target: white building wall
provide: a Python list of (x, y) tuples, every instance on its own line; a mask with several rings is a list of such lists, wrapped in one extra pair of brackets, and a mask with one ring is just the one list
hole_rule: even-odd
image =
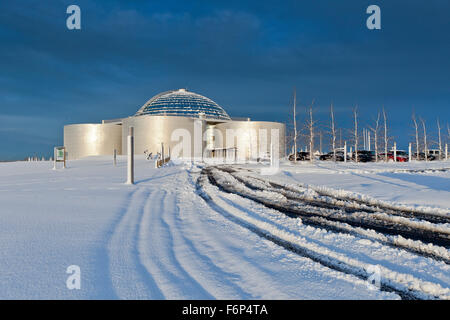
[(237, 147), (237, 158), (240, 160), (254, 159), (267, 157), (270, 152), (270, 145), (272, 141), (272, 137), (278, 140), (274, 140), (274, 147), (278, 145), (279, 158), (284, 157), (285, 153), (285, 125), (281, 123), (260, 121), (232, 121), (216, 124), (214, 127), (222, 133), (222, 143), (219, 143), (220, 139), (215, 139), (217, 143), (215, 145), (216, 148), (225, 147), (223, 148)]
[[(262, 158), (267, 157), (270, 152), (270, 145), (273, 138), (278, 140), (273, 146), (277, 146), (280, 159), (285, 153), (285, 125), (281, 123), (257, 121), (236, 121), (214, 122), (179, 116), (158, 116), (144, 115), (130, 117), (122, 119), (122, 123), (84, 124), (68, 125), (64, 127), (64, 144), (67, 150), (69, 160), (77, 159), (88, 156), (101, 155), (112, 155), (115, 148), (119, 154), (125, 154), (127, 149), (127, 137), (130, 125), (134, 127), (135, 155), (143, 155), (146, 150), (154, 155), (161, 151), (161, 143), (164, 143), (165, 155), (168, 155), (170, 149), (172, 158), (180, 157), (201, 159), (202, 155), (207, 156), (211, 155), (210, 149), (237, 148), (237, 159), (242, 160)], [(195, 138), (199, 143), (193, 143)]]
[(197, 137), (201, 138), (206, 126), (206, 122), (193, 118), (174, 116), (158, 116), (142, 115), (144, 116), (129, 117), (122, 120), (122, 131), (123, 129), (122, 140), (123, 150), (126, 151), (126, 140), (129, 126), (134, 126), (135, 155), (144, 154), (145, 149), (154, 155), (161, 150), (161, 143), (164, 143), (165, 153), (167, 156), (169, 147), (173, 156), (201, 158), (203, 150), (205, 149), (205, 141), (196, 148), (194, 144), (194, 138)]
[(89, 156), (104, 155), (112, 155), (115, 148), (118, 154), (122, 154), (122, 129), (120, 124), (75, 124), (64, 126), (64, 145), (66, 148), (68, 161)]

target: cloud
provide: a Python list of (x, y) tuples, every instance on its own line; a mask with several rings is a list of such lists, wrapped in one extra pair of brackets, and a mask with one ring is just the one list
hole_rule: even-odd
[[(349, 109), (356, 104), (360, 105), (362, 115), (368, 119), (383, 105), (392, 109), (393, 116), (404, 117), (415, 106), (418, 113), (430, 114), (430, 104), (442, 118), (449, 118), (450, 43), (448, 39), (450, 3), (434, 0), (426, 1), (409, 1), (407, 6), (397, 2), (380, 0), (378, 4), (382, 9), (382, 31), (374, 32), (365, 29), (365, 8), (369, 3), (358, 1), (328, 1), (302, 2), (293, 0), (248, 2), (238, 1), (124, 1), (114, 0), (99, 2), (81, 0), (77, 2), (82, 11), (82, 31), (69, 31), (65, 26), (66, 8), (72, 1), (0, 1), (0, 114), (40, 118), (35, 122), (23, 119), (32, 130), (39, 131), (43, 124), (49, 128), (48, 137), (60, 135), (64, 123), (91, 122), (132, 115), (151, 96), (165, 90), (184, 87), (208, 96), (224, 106), (230, 115), (285, 121), (289, 119), (290, 102), (293, 86), (297, 87), (299, 100), (306, 104), (315, 99), (321, 116), (333, 100), (336, 108)], [(342, 120), (343, 125), (349, 125), (349, 120)], [(53, 122), (45, 122), (45, 118), (53, 118)]]

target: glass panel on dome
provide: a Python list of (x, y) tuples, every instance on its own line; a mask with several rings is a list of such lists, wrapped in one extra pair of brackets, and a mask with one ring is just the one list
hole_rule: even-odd
[(199, 117), (199, 113), (204, 113), (206, 119), (230, 120), (229, 116), (222, 107), (210, 99), (195, 93), (186, 91), (185, 89), (178, 89), (180, 90), (166, 92), (158, 95), (149, 100), (135, 115), (167, 115)]

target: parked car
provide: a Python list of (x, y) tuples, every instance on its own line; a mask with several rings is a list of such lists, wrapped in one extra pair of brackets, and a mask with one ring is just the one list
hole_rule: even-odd
[[(434, 159), (432, 160), (439, 159), (440, 157), (440, 153), (442, 152), (438, 149), (430, 149), (432, 150), (428, 150), (428, 155), (434, 157)], [(445, 152), (444, 153), (445, 155)]]
[(324, 154), (319, 156), (319, 160), (325, 161), (334, 159), (333, 158), (333, 154), (334, 156), (333, 152), (328, 152), (330, 153)]
[(373, 162), (375, 162), (380, 159), (380, 155), (378, 152), (378, 158), (377, 160), (377, 156), (375, 152), (376, 151), (369, 151), (370, 153), (372, 163)]
[[(397, 150), (396, 153), (396, 161), (399, 162), (407, 162), (409, 161), (409, 157), (408, 153), (402, 150)], [(392, 151), (388, 152), (387, 156), (389, 160), (390, 161), (394, 161), (394, 153), (395, 152)], [(380, 159), (384, 160), (385, 158), (385, 153), (381, 153), (379, 157)]]
[(388, 154), (384, 153), (380, 153), (379, 156), (379, 160), (380, 160), (384, 161), (386, 158), (387, 157), (389, 159), (393, 160), (393, 153), (391, 152), (386, 153)]
[[(310, 153), (308, 152), (297, 152), (297, 161), (303, 161), (310, 160)], [(294, 154), (290, 154), (288, 158), (290, 161), (294, 161)]]
[[(371, 151), (362, 150), (358, 150), (357, 153), (359, 162), (370, 162), (374, 160)], [(352, 160), (356, 160), (356, 154), (354, 151), (352, 154)]]
[[(427, 156), (427, 160), (429, 161), (433, 161), (437, 158), (433, 155), (429, 154)], [(419, 156), (418, 160), (425, 160), (425, 154), (426, 153), (422, 152), (420, 154), (419, 152)], [(416, 156), (415, 158), (417, 158)]]
[[(408, 162), (409, 160), (409, 154), (406, 152), (402, 150), (397, 150), (396, 155), (396, 161), (399, 162)], [(394, 161), (394, 153), (395, 152), (391, 151), (387, 153), (387, 157), (389, 161)], [(379, 160), (385, 160), (386, 158), (386, 154), (384, 153), (380, 153), (379, 156)]]
[[(408, 162), (409, 160), (409, 155), (404, 151), (397, 151), (397, 157), (396, 161), (399, 162)], [(392, 161), (394, 158), (394, 154), (392, 154)]]
[[(334, 153), (332, 152), (330, 152), (326, 154), (320, 156), (319, 159), (323, 161), (328, 161), (333, 160)], [(336, 154), (336, 161), (344, 162), (344, 152), (342, 151), (337, 151)], [(350, 160), (350, 158), (347, 154), (347, 160)]]
[[(409, 156), (407, 152), (400, 150), (399, 149), (396, 153), (396, 161), (399, 162), (408, 162), (409, 160)], [(392, 152), (390, 159), (394, 160), (394, 152)]]
[[(409, 156), (406, 152), (399, 150), (396, 155), (396, 161), (399, 162), (408, 162), (409, 160)], [(392, 151), (387, 153), (387, 157), (389, 161), (394, 161), (394, 151), (393, 153)], [(379, 155), (379, 159), (381, 160), (385, 160), (386, 156), (385, 153), (380, 153)]]

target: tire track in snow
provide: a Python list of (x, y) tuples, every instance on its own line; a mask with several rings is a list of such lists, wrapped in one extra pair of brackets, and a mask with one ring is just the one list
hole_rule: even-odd
[(196, 209), (187, 198), (184, 198), (182, 203), (177, 201), (178, 210), (172, 215), (165, 215), (165, 221), (172, 231), (174, 244), (177, 249), (177, 257), (183, 267), (201, 286), (217, 299), (237, 299), (250, 298), (246, 292), (232, 282), (233, 275), (228, 273), (214, 263), (212, 259), (201, 251), (194, 242), (184, 233), (189, 231), (184, 227), (180, 216), (185, 213), (190, 214)]
[[(180, 214), (179, 207), (184, 204), (177, 203), (175, 194), (162, 190), (152, 191), (147, 187), (141, 186), (132, 192), (126, 203), (126, 209), (113, 231), (108, 246), (109, 270), (112, 284), (117, 297), (125, 299), (213, 299), (250, 298), (255, 296), (247, 294), (239, 285), (233, 285), (230, 279), (234, 277), (241, 281), (240, 277), (226, 271), (215, 265), (213, 261), (214, 257), (209, 257), (201, 252), (193, 242), (183, 235), (178, 218)], [(272, 283), (267, 275), (261, 274), (261, 271), (240, 260), (238, 265), (249, 265), (245, 270), (250, 270), (267, 284)], [(210, 232), (206, 233), (214, 244), (214, 240)], [(192, 253), (196, 257), (188, 257), (187, 253)], [(251, 283), (252, 287), (257, 287), (258, 283)], [(283, 297), (281, 288), (278, 297)], [(201, 259), (195, 262), (190, 259)], [(185, 252), (179, 257), (181, 251)]]
[[(282, 194), (286, 199), (300, 202), (304, 204), (299, 211), (295, 206), (293, 212), (289, 210), (289, 207), (276, 206), (271, 208), (285, 213), (290, 216), (296, 217), (295, 213), (297, 213), (304, 223), (312, 226), (334, 231), (340, 233), (346, 233), (367, 239), (380, 242), (385, 245), (402, 249), (418, 255), (432, 258), (450, 264), (450, 253), (446, 248), (429, 243), (425, 243), (419, 240), (408, 239), (395, 234), (386, 234), (382, 233), (355, 225), (329, 219), (321, 212), (317, 212), (320, 214), (314, 214), (318, 211), (316, 207), (328, 209), (337, 210), (336, 205), (328, 206), (326, 202), (325, 205), (317, 205), (315, 200), (305, 200), (304, 195), (295, 196), (299, 192), (288, 187), (284, 190), (280, 184), (275, 190), (270, 188), (266, 189), (260, 185), (272, 185), (272, 183), (256, 177), (246, 177), (251, 180), (246, 180), (239, 176), (231, 174), (233, 178), (244, 184), (248, 188), (255, 191), (262, 191), (267, 190), (271, 192)], [(350, 212), (358, 212), (355, 208)], [(261, 204), (266, 205), (263, 199)]]
[[(264, 266), (259, 265), (249, 258), (245, 259), (245, 256), (236, 252), (236, 248), (247, 247), (248, 243), (230, 243), (230, 241), (235, 242), (239, 239), (228, 239), (228, 234), (226, 241), (211, 232), (210, 227), (206, 226), (201, 217), (189, 216), (190, 223), (196, 227), (194, 231), (199, 232), (199, 238), (203, 239), (203, 242), (197, 242), (197, 246), (199, 246), (203, 252), (211, 252), (212, 246), (214, 251), (211, 255), (211, 260), (218, 264), (229, 274), (234, 274), (239, 281), (240, 286), (247, 292), (244, 298), (255, 299), (292, 299), (292, 295), (287, 294), (285, 287), (275, 280), (271, 272), (265, 270)], [(189, 181), (195, 191), (202, 197), (197, 183), (191, 180), (191, 176), (189, 176)], [(235, 224), (231, 221), (220, 212), (212, 208), (222, 218), (228, 223)], [(211, 208), (210, 203), (202, 202), (207, 208)], [(244, 229), (249, 229), (238, 225)], [(270, 287), (270, 291), (266, 290)]]
[[(302, 256), (308, 257), (314, 261), (335, 270), (350, 274), (362, 279), (366, 280), (370, 275), (367, 270), (370, 265), (323, 248), (307, 241), (305, 238), (298, 242), (295, 237), (291, 234), (276, 228), (269, 223), (260, 221), (253, 217), (249, 217), (247, 213), (231, 208), (224, 202), (208, 193), (211, 177), (204, 172), (200, 177), (198, 183), (200, 193), (211, 206), (215, 210), (234, 222), (252, 231), (260, 236), (273, 242), (276, 244)], [(402, 274), (395, 272), (381, 266), (383, 274), (387, 276), (382, 278), (381, 289), (385, 291), (395, 292), (405, 299), (450, 298), (449, 289), (440, 287), (438, 284), (420, 280), (408, 274)]]
[(134, 190), (131, 197), (131, 201), (127, 203), (127, 207), (121, 219), (115, 228), (108, 244), (109, 268), (112, 283), (117, 296), (123, 299), (159, 299), (163, 297), (154, 280), (151, 278), (142, 265), (137, 250), (137, 237), (139, 224), (142, 218), (144, 206), (149, 196), (150, 192), (147, 188), (141, 188)]
[(169, 224), (165, 220), (165, 216), (176, 214), (177, 210), (174, 197), (168, 200), (167, 191), (163, 190), (156, 190), (148, 199), (145, 206), (143, 218), (140, 224), (139, 237), (139, 255), (146, 270), (155, 280), (165, 299), (213, 299), (214, 297), (186, 271), (178, 259), (176, 252), (179, 248), (175, 246), (174, 236)]
[[(293, 176), (289, 174), (289, 177), (294, 180), (295, 185), (279, 184), (283, 187), (294, 190), (299, 187), (311, 189), (321, 196), (327, 197), (339, 201), (349, 201), (361, 205), (380, 209), (385, 211), (420, 219), (427, 220), (434, 223), (450, 223), (450, 213), (448, 210), (441, 208), (436, 208), (426, 207), (416, 208), (406, 205), (397, 204), (375, 199), (358, 193), (348, 192), (341, 190), (337, 190), (321, 186), (308, 185), (299, 183)], [(249, 170), (249, 172), (254, 173), (253, 171)]]
[(355, 197), (347, 196), (338, 196), (329, 192), (317, 188), (307, 187), (322, 197), (326, 197), (326, 200), (309, 197), (306, 197), (299, 192), (299, 190), (292, 186), (285, 185), (251, 176), (244, 177), (235, 173), (230, 172), (236, 179), (249, 186), (252, 186), (251, 181), (245, 179), (253, 179), (265, 184), (273, 190), (279, 192), (284, 195), (289, 199), (307, 202), (315, 206), (330, 209), (337, 209), (344, 210), (347, 212), (356, 212), (361, 211), (369, 213), (373, 213), (382, 212), (391, 215), (415, 219), (418, 219), (432, 223), (450, 223), (450, 217), (445, 215), (428, 213), (410, 209), (400, 208), (393, 205), (377, 203), (373, 203)]
[[(403, 249), (384, 245), (380, 246), (375, 239), (366, 242), (364, 236), (357, 234), (349, 233), (353, 240), (350, 240), (346, 235), (341, 232), (331, 232), (332, 228), (328, 230), (303, 224), (301, 221), (299, 226), (295, 218), (283, 217), (283, 214), (278, 211), (268, 208), (251, 200), (243, 198), (238, 195), (226, 193), (219, 193), (214, 194), (231, 207), (256, 215), (260, 220), (271, 224), (278, 229), (293, 233), (306, 238), (310, 241), (320, 246), (345, 255), (356, 256), (368, 263), (375, 265), (380, 263), (388, 267), (392, 267), (392, 263), (386, 260), (387, 257), (397, 257), (401, 256), (401, 261), (393, 264), (397, 266), (395, 270), (404, 274), (415, 274), (420, 278), (425, 277), (424, 281), (429, 281), (445, 287), (448, 285), (449, 276), (443, 276), (449, 272), (449, 266), (442, 265), (441, 260), (425, 261), (412, 251), (412, 255), (404, 255), (405, 251)], [(417, 263), (429, 263), (429, 269), (425, 270), (416, 270)], [(442, 278), (435, 278), (436, 272)], [(328, 237), (332, 237), (335, 240), (330, 241)], [(443, 280), (442, 276), (448, 280)]]
[[(314, 203), (290, 200), (283, 196), (283, 201), (275, 201), (267, 199), (267, 195), (261, 195), (257, 192), (269, 192), (277, 195), (281, 192), (264, 188), (253, 184), (247, 181), (246, 183), (241, 182), (225, 171), (224, 173), (229, 175), (239, 183), (243, 184), (249, 190), (241, 190), (237, 188), (238, 186), (228, 181), (214, 182), (227, 192), (235, 193), (260, 203), (268, 207), (285, 213), (291, 216), (299, 216), (307, 222), (317, 225), (323, 225), (319, 218), (326, 219), (335, 224), (334, 230), (337, 231), (337, 224), (342, 223), (348, 224), (354, 228), (371, 229), (387, 236), (402, 236), (415, 241), (427, 241), (439, 248), (443, 246), (447, 247), (450, 246), (450, 231), (446, 228), (429, 223), (422, 223), (405, 218), (399, 217), (393, 218), (385, 213), (374, 213), (370, 214), (363, 212), (346, 213), (340, 210), (326, 208), (316, 207)], [(442, 257), (442, 260), (448, 261), (448, 257)], [(210, 176), (215, 176), (213, 171)]]
[[(200, 259), (193, 261), (191, 258), (186, 265), (187, 268), (192, 269), (191, 274), (200, 274), (203, 276), (197, 281), (204, 283), (203, 286), (213, 293), (217, 299), (257, 299), (266, 297), (279, 299), (282, 298), (289, 299), (290, 295), (285, 295), (285, 288), (278, 285), (270, 274), (263, 270), (263, 268), (248, 259), (243, 260), (243, 255), (236, 259), (236, 252), (230, 249), (230, 243), (225, 244), (221, 237), (216, 233), (211, 233), (211, 226), (206, 224), (203, 220), (204, 216), (194, 215), (192, 213), (199, 210), (199, 206), (204, 207), (205, 211), (210, 211), (210, 206), (204, 203), (203, 199), (199, 197), (196, 191), (196, 186), (190, 174), (186, 172), (187, 178), (189, 185), (185, 187), (189, 194), (196, 194), (195, 199), (183, 199), (182, 203), (178, 202), (179, 210), (178, 215), (173, 217), (173, 223), (177, 225), (179, 240), (189, 247), (187, 250), (193, 255), (195, 255)], [(272, 292), (268, 293), (264, 296), (254, 291), (266, 291), (260, 287), (270, 287)], [(188, 232), (191, 237), (186, 236)], [(218, 227), (223, 228), (223, 224)], [(249, 273), (253, 277), (248, 277)], [(194, 272), (195, 269), (201, 269)], [(183, 226), (184, 230), (180, 230)], [(192, 236), (195, 240), (191, 240)]]

